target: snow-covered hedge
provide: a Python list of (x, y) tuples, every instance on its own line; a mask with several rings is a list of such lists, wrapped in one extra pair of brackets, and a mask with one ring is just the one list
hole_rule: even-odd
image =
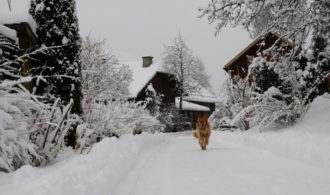
[(230, 127), (231, 121), (230, 116), (231, 118), (231, 113), (229, 109), (225, 106), (221, 104), (218, 104), (215, 110), (209, 118), (209, 121), (212, 127), (212, 129), (222, 130), (229, 129)]
[(70, 104), (62, 110), (60, 106), (56, 103), (53, 107), (38, 101), (34, 95), (19, 88), (10, 88), (11, 90), (15, 90), (15, 93), (11, 93), (5, 88), (0, 88), (0, 170), (5, 171), (13, 171), (15, 170), (23, 165), (33, 165), (35, 166), (44, 165), (55, 159), (58, 153), (62, 148), (64, 144), (64, 139), (67, 132), (74, 122), (78, 119), (70, 116), (70, 111), (72, 104)]
[(84, 103), (84, 118), (85, 122), (84, 126), (79, 128), (78, 134), (79, 140), (79, 144), (82, 145), (87, 141), (87, 145), (92, 144), (100, 140), (105, 137), (110, 137), (114, 136), (119, 137), (126, 134), (138, 134), (143, 132), (147, 132), (151, 133), (163, 131), (164, 125), (159, 122), (156, 117), (152, 116), (148, 110), (144, 106), (139, 103), (124, 101), (112, 101), (105, 104), (103, 103)]

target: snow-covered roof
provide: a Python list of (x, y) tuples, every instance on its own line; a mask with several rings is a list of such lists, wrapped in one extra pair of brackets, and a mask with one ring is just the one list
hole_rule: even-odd
[(290, 46), (293, 47), (293, 42), (287, 39), (282, 37), (280, 34), (276, 33), (268, 32), (270, 33), (260, 35), (254, 40), (245, 48), (240, 52), (232, 59), (226, 64), (224, 65), (224, 69), (227, 69), (234, 64), (243, 56), (252, 48), (264, 40), (265, 40), (266, 37), (271, 36), (275, 36), (277, 38), (281, 38), (282, 40), (283, 41)]
[(216, 103), (221, 102), (221, 101), (220, 97), (218, 97), (213, 94), (208, 90), (202, 87), (197, 91), (188, 96), (183, 97), (184, 100), (189, 101), (205, 102), (210, 103)]
[(135, 62), (124, 63), (124, 64), (129, 66), (129, 67), (132, 71), (132, 81), (129, 86), (129, 98), (136, 98), (138, 94), (148, 83), (156, 74), (157, 72), (166, 73), (167, 73), (162, 67), (160, 63), (153, 63), (148, 67), (143, 67), (142, 64), (142, 59), (141, 61)]
[(9, 24), (13, 24), (28, 23), (34, 33), (35, 34), (36, 34), (37, 24), (29, 13), (29, 1), (23, 1), (25, 2), (19, 1), (12, 1), (11, 4), (11, 10), (5, 5), (4, 7), (2, 3), (0, 6), (0, 24), (4, 24), (2, 25)]
[[(210, 110), (210, 108), (196, 104), (190, 102), (184, 101), (182, 103), (182, 109), (185, 111), (202, 111), (209, 112)], [(179, 102), (180, 104), (179, 98), (176, 98), (175, 102), (176, 108), (179, 108)]]
[(0, 24), (16, 24), (25, 22), (29, 24), (31, 28), (34, 32), (36, 31), (36, 27), (37, 27), (36, 23), (32, 17), (29, 13), (25, 13), (21, 12), (23, 13), (9, 13), (4, 14), (0, 13)]
[(1, 24), (0, 25), (0, 34), (1, 34), (8, 38), (12, 39), (12, 40), (17, 42), (17, 33), (16, 31), (9, 28)]

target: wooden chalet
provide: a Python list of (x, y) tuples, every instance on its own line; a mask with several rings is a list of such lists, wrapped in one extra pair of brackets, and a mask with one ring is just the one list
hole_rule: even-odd
[(140, 101), (144, 101), (148, 96), (148, 90), (155, 90), (156, 94), (161, 96), (162, 100), (163, 106), (170, 105), (175, 103), (176, 89), (176, 83), (174, 75), (167, 72), (162, 69), (160, 64), (153, 62), (153, 57), (149, 56), (144, 56), (140, 62), (126, 63), (132, 71), (132, 81), (129, 86), (129, 100), (133, 100), (137, 102)]
[[(30, 16), (14, 18), (16, 17), (14, 15), (12, 19), (11, 17), (5, 18), (1, 18), (0, 23), (0, 37), (7, 41), (11, 42), (14, 47), (9, 47), (5, 45), (0, 48), (4, 51), (0, 55), (4, 55), (8, 59), (12, 59), (16, 56), (20, 56), (28, 52), (33, 48), (37, 46), (37, 37), (35, 33), (36, 30), (35, 27), (36, 26), (33, 20)], [(35, 67), (40, 65), (37, 62), (27, 58), (23, 63), (20, 67), (20, 72), (23, 76), (27, 76), (33, 73), (29, 72)], [(32, 91), (34, 83), (24, 83), (25, 87), (29, 90)]]
[[(138, 102), (141, 101), (145, 101), (148, 97), (148, 91), (155, 91), (162, 99), (162, 103), (161, 107), (164, 108), (174, 106), (179, 109), (179, 100), (177, 90), (177, 82), (174, 75), (164, 70), (160, 64), (153, 62), (153, 58), (150, 56), (144, 56), (140, 62), (126, 63), (132, 71), (132, 81), (129, 87), (129, 100)], [(183, 114), (188, 121), (185, 121), (191, 125), (187, 125), (187, 129), (190, 128), (190, 129), (195, 127), (195, 123), (198, 115), (210, 115), (215, 109), (215, 103), (219, 101), (217, 98), (205, 89), (202, 89), (197, 92), (183, 98)]]
[[(267, 33), (266, 35), (260, 36), (257, 38), (225, 65), (223, 69), (227, 72), (232, 76), (240, 76), (238, 77), (243, 78), (247, 77), (249, 65), (251, 64), (251, 58), (259, 56), (264, 56), (267, 60), (272, 61), (276, 60), (270, 54), (265, 52), (269, 48), (274, 46), (274, 45), (278, 47), (281, 46), (282, 50), (276, 52), (281, 52), (278, 54), (283, 55), (292, 51), (294, 44), (290, 41), (281, 37), (278, 33)], [(325, 78), (327, 89), (326, 89), (330, 94), (330, 73)]]
[(267, 57), (265, 58), (270, 61), (274, 60), (272, 56), (265, 52), (268, 49), (274, 45), (283, 47), (284, 49), (282, 50), (283, 54), (289, 52), (290, 52), (293, 47), (293, 43), (290, 41), (281, 37), (281, 36), (275, 33), (268, 33), (268, 34), (261, 36), (257, 38), (231, 60), (226, 64), (224, 66), (224, 70), (227, 72), (232, 76), (239, 76), (240, 78), (244, 78), (246, 77), (248, 73), (248, 69), (251, 62), (251, 58), (259, 56)]

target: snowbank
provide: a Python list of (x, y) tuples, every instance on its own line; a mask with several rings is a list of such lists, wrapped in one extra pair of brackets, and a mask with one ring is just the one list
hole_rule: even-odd
[(127, 135), (120, 138), (121, 139), (111, 138), (105, 139), (96, 145), (88, 155), (76, 155), (62, 159), (58, 163), (42, 168), (36, 168), (29, 166), (25, 166), (13, 173), (8, 174), (0, 172), (0, 190), (1, 194), (16, 195), (20, 194), (33, 195), (69, 195), (73, 194), (86, 195), (106, 195), (113, 194), (112, 192), (121, 181), (134, 166), (137, 161), (153, 149), (165, 141), (165, 135), (161, 134), (150, 135), (148, 134), (144, 134), (137, 136)]
[(231, 140), (246, 146), (250, 146), (265, 150), (268, 152), (275, 153), (279, 155), (298, 160), (317, 166), (326, 168), (330, 166), (330, 98), (323, 96), (315, 99), (303, 120), (295, 126), (289, 128), (278, 130), (262, 130), (260, 133), (258, 129), (253, 129), (246, 132), (224, 133), (222, 140)]

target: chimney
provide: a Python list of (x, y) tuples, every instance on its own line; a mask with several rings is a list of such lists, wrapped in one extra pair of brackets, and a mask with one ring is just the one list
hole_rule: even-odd
[(143, 61), (143, 68), (145, 68), (150, 67), (150, 66), (153, 62), (153, 57), (151, 56), (144, 56), (142, 57)]

